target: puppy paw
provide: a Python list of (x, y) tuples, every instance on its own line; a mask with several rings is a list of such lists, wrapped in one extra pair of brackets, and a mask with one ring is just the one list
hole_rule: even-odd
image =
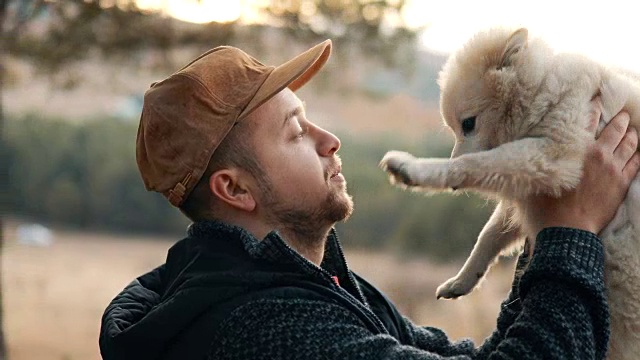
[(460, 183), (448, 184), (448, 177), (450, 166), (449, 159), (417, 158), (407, 152), (389, 151), (383, 158), (380, 163), (380, 167), (389, 174), (391, 183), (407, 187), (418, 188), (425, 191), (440, 191), (452, 188)]
[(384, 156), (379, 165), (381, 168), (389, 174), (390, 182), (393, 184), (402, 184), (408, 186), (414, 186), (415, 184), (408, 171), (410, 163), (415, 160), (415, 157), (409, 153), (397, 151), (390, 151)]
[(478, 282), (477, 279), (466, 279), (457, 276), (448, 280), (444, 283), (439, 286), (436, 291), (436, 298), (455, 299), (461, 296), (467, 295), (471, 292)]

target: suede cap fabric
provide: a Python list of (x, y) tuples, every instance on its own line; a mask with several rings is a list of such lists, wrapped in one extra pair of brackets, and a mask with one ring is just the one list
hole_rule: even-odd
[(329, 58), (331, 51), (331, 40), (326, 40), (283, 64), (279, 66), (267, 66), (236, 47), (222, 46), (209, 50), (166, 79), (152, 84), (144, 96), (143, 108), (137, 135), (136, 150), (137, 163), (146, 189), (160, 192), (176, 207), (181, 205), (202, 176), (213, 153), (235, 124), (245, 118), (254, 110), (286, 87), (294, 91), (301, 87), (316, 74)]

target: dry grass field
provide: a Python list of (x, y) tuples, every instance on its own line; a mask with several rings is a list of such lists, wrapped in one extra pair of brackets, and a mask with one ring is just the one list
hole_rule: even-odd
[[(82, 360), (100, 359), (97, 341), (102, 311), (114, 295), (136, 276), (163, 262), (167, 250), (172, 244), (170, 240), (88, 233), (53, 228), (54, 242), (50, 247), (38, 247), (21, 244), (16, 241), (16, 222), (5, 223), (2, 268), (5, 323), (5, 331), (11, 360)], [(502, 265), (490, 273), (488, 280), (480, 290), (465, 298), (454, 301), (435, 301), (435, 286), (456, 272), (457, 265), (442, 267), (419, 261), (405, 262), (383, 252), (347, 251), (347, 257), (353, 269), (384, 290), (414, 322), (443, 328), (452, 338), (471, 337), (478, 342), (488, 335), (494, 327), (500, 301), (505, 296), (510, 284), (511, 264)]]

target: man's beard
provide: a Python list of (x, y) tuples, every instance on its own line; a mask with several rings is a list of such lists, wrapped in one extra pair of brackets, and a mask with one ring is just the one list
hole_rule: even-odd
[(272, 187), (267, 182), (262, 190), (263, 201), (269, 214), (269, 222), (278, 228), (278, 230), (285, 230), (294, 233), (296, 237), (299, 241), (303, 241), (314, 242), (324, 238), (325, 234), (320, 233), (326, 225), (332, 225), (340, 221), (347, 220), (350, 216), (353, 210), (353, 204), (352, 197), (345, 191), (333, 191), (328, 194), (324, 201), (319, 204), (299, 204), (295, 207), (278, 199), (283, 199), (275, 194)]

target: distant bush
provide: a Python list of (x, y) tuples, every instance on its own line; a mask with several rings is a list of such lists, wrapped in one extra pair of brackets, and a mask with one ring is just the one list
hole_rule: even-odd
[(8, 170), (9, 193), (7, 201), (11, 212), (52, 222), (68, 224), (85, 228), (164, 232), (183, 230), (187, 223), (176, 210), (167, 205), (160, 195), (147, 192), (144, 188), (136, 167), (134, 146), (137, 126), (111, 119), (97, 120), (74, 124), (63, 121), (27, 116), (6, 122), (5, 135), (9, 149)]
[[(6, 202), (10, 213), (28, 216), (47, 222), (61, 223), (86, 228), (127, 231), (183, 234), (188, 221), (160, 195), (144, 189), (135, 161), (135, 141), (137, 124), (123, 122), (113, 119), (101, 119), (74, 124), (59, 120), (26, 116), (7, 121), (5, 129), (8, 166), (8, 192)], [(342, 141), (343, 172), (348, 180), (349, 192), (353, 195), (356, 209), (351, 219), (338, 225), (340, 236), (347, 247), (389, 247), (405, 254), (428, 254), (435, 260), (444, 260), (467, 255), (491, 208), (482, 200), (472, 195), (454, 196), (446, 194), (429, 197), (401, 190), (389, 185), (386, 174), (378, 168), (378, 162), (387, 150), (393, 149), (409, 151), (420, 156), (448, 157), (451, 146), (450, 140), (428, 135), (423, 140), (410, 142), (390, 132), (386, 137), (370, 138), (338, 134)]]

